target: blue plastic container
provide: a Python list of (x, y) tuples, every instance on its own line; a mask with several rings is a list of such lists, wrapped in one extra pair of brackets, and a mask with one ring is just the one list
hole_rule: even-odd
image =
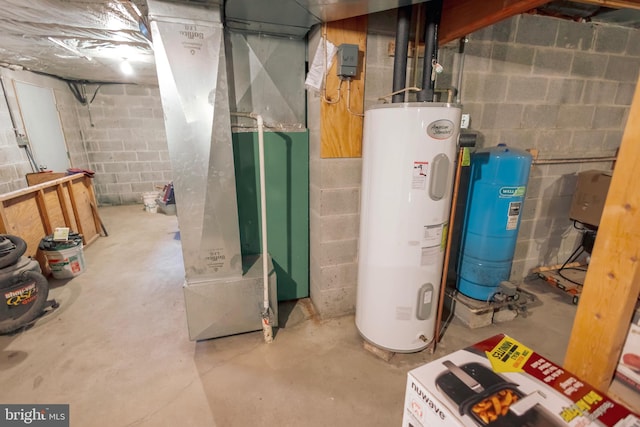
[(489, 301), (496, 292), (500, 282), (508, 280), (514, 255), (520, 220), (532, 159), (528, 152), (501, 144), (495, 147), (478, 150), (471, 157), (471, 174), (461, 244), (457, 288), (463, 294), (475, 299)]

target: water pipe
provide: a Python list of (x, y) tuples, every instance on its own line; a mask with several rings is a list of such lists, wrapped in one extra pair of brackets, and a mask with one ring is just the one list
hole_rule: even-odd
[(260, 199), (262, 239), (262, 260), (263, 282), (263, 310), (261, 314), (263, 334), (265, 342), (269, 343), (273, 342), (273, 332), (270, 315), (269, 292), (269, 282), (267, 228), (266, 207), (266, 187), (265, 172), (264, 149), (264, 124), (263, 117), (259, 114), (253, 112), (249, 113), (236, 113), (232, 112), (231, 116), (246, 117), (256, 120), (258, 129), (258, 145), (259, 167)]

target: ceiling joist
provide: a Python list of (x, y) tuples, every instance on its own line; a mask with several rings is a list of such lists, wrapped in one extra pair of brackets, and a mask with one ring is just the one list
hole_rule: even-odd
[(548, 3), (548, 0), (486, 0), (480, 2), (476, 0), (445, 0), (443, 6), (439, 38), (440, 45), (460, 38), (483, 28), (494, 24), (509, 17), (522, 13)]

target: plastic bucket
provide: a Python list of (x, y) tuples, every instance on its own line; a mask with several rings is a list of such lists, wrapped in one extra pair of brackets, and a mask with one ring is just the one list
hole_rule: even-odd
[(72, 278), (84, 272), (85, 268), (85, 263), (83, 253), (83, 245), (81, 244), (67, 249), (43, 251), (54, 278), (59, 279), (67, 279)]
[(156, 200), (159, 196), (158, 192), (146, 192), (142, 194), (142, 195), (144, 206), (145, 211), (152, 213), (156, 213), (157, 211), (157, 204)]

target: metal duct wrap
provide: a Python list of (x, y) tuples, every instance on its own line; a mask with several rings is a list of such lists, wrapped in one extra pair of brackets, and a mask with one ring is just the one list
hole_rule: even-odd
[(232, 146), (224, 38), (219, 9), (153, 1), (149, 3), (159, 85), (165, 117), (168, 144), (171, 161), (187, 283), (242, 276), (242, 271)]

